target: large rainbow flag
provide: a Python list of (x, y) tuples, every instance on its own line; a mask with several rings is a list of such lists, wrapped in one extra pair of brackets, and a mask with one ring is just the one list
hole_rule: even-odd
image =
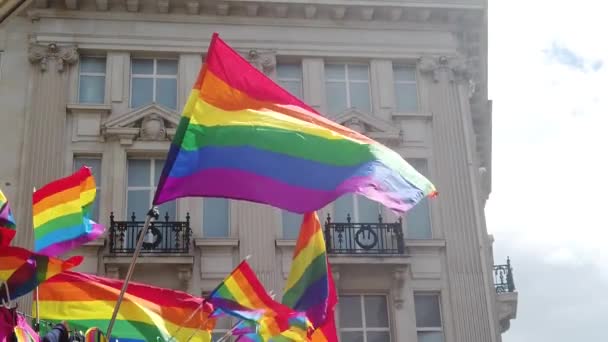
[(33, 194), (33, 221), (35, 241), (35, 251), (46, 255), (55, 256), (59, 255), (97, 238), (104, 233), (105, 228), (90, 219), (90, 211), (96, 195), (95, 180), (88, 167), (84, 166), (70, 176), (55, 181), (44, 186)]
[(14, 218), (8, 201), (6, 197), (0, 189), (0, 247), (8, 246), (14, 237), (16, 232), (16, 226)]
[(155, 195), (154, 204), (160, 204), (176, 198), (192, 196), (223, 197), (263, 203), (298, 213), (303, 213), (320, 209), (345, 193), (357, 193), (379, 202), (397, 212), (405, 212), (426, 196), (436, 194), (435, 187), (393, 150), (363, 135), (327, 119), (279, 86), (251, 65), (214, 33), (205, 62), (183, 111), (183, 115), (170, 149)]
[[(210, 317), (213, 307), (203, 299), (194, 297), (186, 293), (130, 282), (115, 323), (110, 340), (127, 341), (157, 341), (157, 337), (164, 341), (187, 341), (191, 335), (191, 341), (210, 341), (210, 332), (215, 324), (215, 319)], [(51, 279), (40, 286), (39, 291), (40, 319), (56, 322), (67, 321), (72, 329), (86, 331), (90, 328), (95, 327), (106, 331), (124, 281), (73, 272), (66, 272)]]
[[(50, 278), (79, 265), (84, 258), (77, 256), (73, 257), (65, 261), (55, 258), (35, 253), (19, 247), (4, 247), (0, 249), (0, 281), (7, 283), (11, 301), (32, 291), (42, 283)], [(6, 299), (6, 293), (5, 284), (0, 285), (0, 299)]]

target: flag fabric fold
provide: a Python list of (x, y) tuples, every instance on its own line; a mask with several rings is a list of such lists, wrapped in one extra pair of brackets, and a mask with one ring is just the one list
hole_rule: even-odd
[(6, 299), (6, 285), (12, 301), (32, 291), (38, 286), (49, 279), (61, 273), (81, 264), (83, 258), (79, 256), (73, 257), (64, 261), (57, 258), (41, 255), (19, 247), (4, 247), (0, 249), (0, 280), (5, 282), (0, 288), (0, 299)]
[[(210, 341), (210, 332), (215, 324), (215, 319), (211, 318), (212, 306), (203, 299), (194, 297), (186, 293), (130, 282), (115, 323), (110, 340), (129, 341), (155, 341), (159, 338), (164, 341), (186, 341), (192, 335), (191, 341)], [(39, 289), (40, 318), (52, 322), (67, 321), (71, 328), (85, 331), (93, 326), (106, 331), (124, 281), (74, 272), (65, 272), (42, 284)]]
[(8, 200), (2, 191), (0, 189), (0, 247), (8, 246), (14, 237), (16, 233), (16, 224)]
[(104, 233), (105, 229), (102, 225), (96, 223), (90, 219), (91, 210), (96, 194), (95, 180), (89, 168), (84, 166), (70, 176), (57, 180), (46, 185), (33, 193), (33, 219), (34, 223), (35, 251), (39, 253), (51, 256), (56, 256), (76, 248), (81, 245), (98, 238)]
[(203, 66), (187, 102), (158, 184), (153, 204), (159, 204), (181, 197), (220, 197), (238, 199), (267, 204), (294, 212), (303, 213), (320, 209), (346, 193), (356, 193), (377, 201), (397, 212), (405, 212), (426, 196), (436, 194), (435, 187), (393, 150), (361, 134), (327, 119), (279, 86), (251, 65), (227, 44), (214, 34)]

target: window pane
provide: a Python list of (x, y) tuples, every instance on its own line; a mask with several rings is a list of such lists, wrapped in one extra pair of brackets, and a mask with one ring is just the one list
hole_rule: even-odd
[(388, 328), (388, 318), (386, 296), (364, 296), (364, 302), (366, 322), (366, 327), (371, 328)]
[(101, 183), (101, 159), (99, 158), (76, 157), (74, 160), (74, 171), (76, 171), (83, 166), (87, 166), (87, 167), (91, 168), (91, 172), (94, 176), (97, 187), (99, 187)]
[(203, 198), (203, 236), (211, 238), (228, 237), (229, 235), (229, 201), (224, 198)]
[(406, 213), (406, 223), (407, 227), (406, 238), (411, 239), (432, 239), (432, 233), (430, 219), (430, 214), (428, 198), (423, 198), (417, 205), (411, 209)]
[(91, 212), (90, 219), (91, 219), (96, 222), (99, 222), (99, 204), (101, 196), (101, 191), (98, 187), (98, 189), (96, 189), (96, 196), (91, 208)]
[(155, 102), (164, 106), (171, 109), (176, 109), (177, 83), (177, 79), (156, 79), (156, 100)]
[(441, 332), (418, 332), (417, 337), (418, 335), (418, 342), (443, 342), (443, 333)]
[(414, 295), (415, 308), (416, 326), (419, 327), (442, 327), (441, 318), (439, 304), (439, 295)]
[[(166, 220), (166, 216), (168, 213), (168, 220), (171, 221), (176, 221), (177, 212), (176, 207), (176, 201), (171, 201), (162, 204), (158, 206), (159, 212), (159, 216), (160, 214), (159, 220), (163, 221)], [(145, 204), (147, 207), (146, 212), (143, 214), (146, 214), (152, 204), (150, 200)]]
[(80, 73), (105, 73), (106, 69), (106, 59), (99, 57), (82, 57), (79, 62), (80, 66)]
[(343, 342), (362, 342), (364, 341), (363, 336), (363, 332), (341, 332), (340, 336), (341, 336), (340, 340)]
[(80, 75), (79, 94), (79, 103), (104, 103), (105, 87), (105, 76), (94, 76)]
[(332, 114), (336, 114), (344, 111), (347, 107), (346, 87), (345, 83), (341, 82), (326, 82), (326, 92), (327, 104), (328, 112)]
[(354, 201), (353, 195), (347, 194), (338, 198), (334, 203), (334, 215), (331, 221), (338, 222), (347, 222), (347, 216), (348, 214), (352, 215), (353, 211), (353, 207)]
[(155, 72), (159, 75), (177, 75), (177, 61), (175, 60), (157, 60), (157, 72)]
[(412, 112), (417, 110), (417, 89), (416, 84), (410, 84), (397, 83), (395, 86), (395, 92), (397, 108), (399, 111), (406, 112)]
[(150, 59), (132, 59), (132, 74), (144, 74), (149, 75), (153, 74), (154, 66), (154, 60)]
[(380, 204), (363, 196), (357, 196), (358, 212), (358, 216), (357, 220), (361, 223), (374, 223), (378, 222), (378, 217), (380, 213)]
[(359, 296), (339, 296), (339, 310), (340, 328), (362, 328), (361, 296)]
[(150, 186), (150, 170), (151, 166), (150, 164), (150, 160), (144, 159), (129, 159), (128, 162), (128, 183), (127, 183), (129, 187), (141, 186), (148, 187)]
[(369, 69), (368, 65), (348, 65), (348, 72), (349, 80), (362, 80), (366, 81), (369, 80)]
[(390, 334), (387, 330), (386, 332), (367, 332), (367, 342), (390, 342)]
[(303, 97), (302, 96), (302, 85), (300, 81), (288, 81), (278, 80), (278, 84), (283, 88), (293, 95), (299, 98)]
[(397, 81), (410, 81), (415, 82), (416, 80), (416, 72), (414, 67), (402, 66), (395, 66), (393, 67), (394, 75), (394, 80)]
[(158, 184), (161, 176), (165, 161), (164, 159), (155, 159), (154, 162), (154, 182), (153, 186), (156, 187)]
[(300, 80), (302, 79), (302, 75), (301, 66), (298, 64), (279, 64), (277, 67), (277, 78), (280, 79), (286, 79), (284, 78), (292, 79), (296, 79)]
[(297, 239), (300, 229), (302, 221), (302, 215), (283, 210), (282, 215), (283, 239)]
[(135, 108), (152, 103), (153, 101), (153, 78), (135, 78), (135, 76), (132, 80), (131, 99), (131, 107)]
[(325, 73), (326, 79), (337, 80), (345, 80), (345, 65), (343, 64), (329, 64), (325, 65)]
[(150, 207), (151, 201), (150, 194), (150, 190), (129, 190), (127, 194), (127, 208), (126, 219), (130, 221), (134, 211), (136, 220), (141, 221), (145, 220), (146, 215)]
[(350, 100), (351, 102), (350, 107), (356, 108), (362, 111), (366, 112), (370, 112), (371, 110), (370, 100), (369, 85), (368, 83), (355, 83), (351, 82), (349, 86), (350, 88)]

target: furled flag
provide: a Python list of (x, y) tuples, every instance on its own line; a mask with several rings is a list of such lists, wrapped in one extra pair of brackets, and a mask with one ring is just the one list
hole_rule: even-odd
[(243, 260), (208, 297), (209, 302), (214, 306), (215, 311), (214, 315), (228, 314), (238, 318), (258, 325), (258, 333), (262, 334), (266, 339), (272, 336), (278, 335), (290, 328), (290, 321), (297, 313), (286, 306), (274, 301), (266, 291), (246, 260)]
[(96, 194), (95, 180), (88, 167), (84, 166), (70, 176), (55, 181), (44, 186), (33, 194), (33, 213), (35, 245), (35, 252), (51, 256), (56, 256), (71, 250), (83, 244), (96, 239), (104, 233), (105, 229), (102, 225), (93, 222), (90, 218), (91, 210)]
[(17, 342), (39, 342), (39, 337), (38, 335), (31, 327), (27, 326), (26, 322), (23, 323), (26, 325), (21, 325), (15, 326), (14, 331), (15, 337)]
[(8, 201), (6, 197), (0, 189), (0, 247), (8, 246), (14, 237), (16, 232), (16, 226), (14, 218)]
[[(183, 292), (130, 282), (115, 323), (110, 340), (127, 341), (157, 341), (157, 337), (162, 341), (186, 341), (191, 337), (190, 341), (206, 342), (211, 340), (210, 333), (215, 325), (215, 319), (210, 317), (213, 307), (203, 299), (195, 297)], [(106, 331), (124, 281), (74, 272), (65, 272), (42, 284), (39, 288), (40, 319), (55, 322), (67, 321), (71, 328), (84, 331), (93, 326)]]
[(357, 193), (379, 202), (397, 212), (405, 212), (426, 196), (437, 194), (435, 187), (393, 150), (365, 136), (326, 118), (285, 90), (252, 66), (214, 33), (203, 66), (183, 111), (182, 117), (164, 166), (153, 203), (160, 204), (178, 198), (192, 196), (233, 198), (267, 204), (294, 212), (303, 213), (320, 209), (345, 193)]
[(25, 295), (50, 278), (79, 265), (84, 258), (76, 256), (64, 261), (56, 258), (38, 254), (19, 247), (4, 247), (0, 249), (0, 280), (5, 282), (0, 288), (0, 299), (6, 299), (6, 287), (8, 284), (8, 291), (12, 300)]
[(94, 327), (88, 329), (85, 334), (85, 341), (83, 342), (106, 342), (108, 341), (104, 334), (103, 333), (99, 328)]
[(338, 302), (338, 299), (330, 264), (328, 263), (329, 296), (328, 301), (328, 308), (327, 317), (324, 323), (322, 323), (320, 327), (316, 327), (311, 337), (311, 342), (338, 342), (337, 330), (335, 322), (335, 307)]

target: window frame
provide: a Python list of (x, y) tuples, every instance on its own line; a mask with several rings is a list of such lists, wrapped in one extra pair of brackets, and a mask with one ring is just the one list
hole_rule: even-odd
[[(350, 214), (351, 222), (356, 223), (377, 223), (379, 217), (376, 217), (376, 221), (368, 222), (361, 222), (360, 220), (359, 203), (360, 197), (365, 197), (362, 195), (352, 193), (348, 193), (343, 195), (353, 196), (353, 203), (352, 212), (345, 214)], [(335, 204), (335, 200), (332, 204), (332, 210), (333, 214), (332, 221), (337, 222), (346, 222), (347, 217), (341, 218), (337, 217), (336, 209)], [(384, 214), (384, 209), (381, 203), (376, 202), (378, 209), (378, 215)], [(345, 221), (339, 221), (343, 219)]]
[[(398, 97), (397, 89), (396, 85), (400, 84), (407, 85), (414, 85), (416, 90), (416, 107), (413, 112), (419, 111), (420, 99), (420, 92), (418, 84), (417, 68), (411, 64), (405, 63), (392, 63), (393, 81), (393, 89), (395, 96), (395, 109), (397, 112), (406, 113), (410, 111), (406, 112), (399, 108), (398, 107), (397, 97)], [(410, 68), (414, 70), (414, 80), (397, 80), (396, 76), (396, 72), (395, 72), (397, 68)]]
[[(105, 104), (106, 102), (107, 92), (106, 92), (108, 64), (107, 56), (99, 55), (87, 55), (80, 58), (78, 65), (78, 79), (77, 92), (76, 96), (78, 104)], [(81, 76), (91, 76), (96, 77), (103, 76), (104, 80), (103, 97), (102, 102), (98, 103), (90, 102), (81, 102), (80, 96), (81, 90)], [(105, 73), (97, 73), (87, 72), (83, 73), (81, 70), (82, 66), (81, 60), (85, 58), (94, 58), (103, 59), (105, 63)]]
[[(369, 62), (366, 63), (362, 62), (350, 62), (328, 61), (324, 61), (324, 85), (326, 86), (327, 83), (344, 83), (346, 90), (346, 103), (347, 107), (341, 111), (342, 112), (346, 110), (354, 108), (352, 104), (351, 97), (350, 83), (367, 83), (368, 87), (369, 110), (373, 112), (373, 102), (371, 84), (372, 86), (371, 73), (371, 66)], [(350, 65), (354, 66), (359, 65), (359, 66), (363, 65), (367, 67), (367, 81), (359, 80), (351, 80), (349, 77), (349, 72), (348, 70)], [(339, 65), (344, 66), (344, 79), (340, 79), (342, 80), (328, 78), (326, 69), (328, 65)], [(325, 90), (325, 95), (327, 98), (327, 90)], [(336, 113), (328, 113), (331, 114), (339, 114), (340, 112)], [(365, 109), (356, 108), (363, 111)], [(326, 107), (327, 105), (327, 99), (326, 101)]]
[(227, 206), (228, 210), (227, 215), (226, 230), (226, 235), (221, 237), (212, 237), (206, 236), (205, 231), (205, 202), (209, 197), (204, 197), (201, 204), (202, 212), (201, 222), (200, 227), (201, 231), (201, 236), (205, 239), (225, 239), (231, 237), (231, 200), (227, 198), (216, 198), (212, 197), (211, 199), (222, 199), (227, 201)]
[[(132, 213), (128, 213), (128, 205), (129, 191), (141, 191), (146, 190), (150, 191), (150, 200), (153, 199), (156, 191), (157, 185), (143, 186), (129, 186), (129, 160), (145, 160), (149, 162), (150, 171), (150, 175), (149, 184), (154, 184), (155, 177), (157, 169), (155, 169), (156, 161), (162, 160), (166, 160), (166, 158), (153, 156), (131, 156), (127, 155), (126, 161), (125, 194), (125, 212), (126, 220), (130, 222)], [(177, 222), (179, 213), (178, 201), (174, 199), (175, 203), (175, 209), (174, 218)], [(161, 219), (163, 218), (165, 213), (159, 213)], [(162, 173), (162, 168), (158, 172)]]
[(416, 296), (432, 296), (437, 297), (437, 301), (438, 305), (437, 309), (439, 312), (439, 316), (441, 327), (418, 327), (417, 319), (415, 309), (415, 304), (414, 307), (414, 316), (416, 329), (417, 339), (418, 341), (418, 333), (423, 332), (441, 332), (442, 336), (442, 340), (445, 341), (444, 326), (444, 320), (442, 306), (442, 297), (440, 292), (424, 291), (414, 291), (414, 303)]
[[(278, 62), (276, 69), (276, 83), (286, 90), (288, 90), (280, 82), (299, 82), (301, 94), (291, 94), (302, 100), (304, 93), (304, 74), (303, 67), (301, 62)], [(281, 65), (298, 66), (300, 73), (300, 78), (288, 78), (290, 77), (285, 78), (279, 76), (279, 68)]]
[[(391, 320), (392, 320), (391, 308), (389, 298), (390, 300), (390, 296), (386, 293), (378, 293), (371, 292), (367, 293), (346, 293), (340, 294), (338, 298), (339, 303), (339, 297), (348, 296), (356, 296), (360, 298), (361, 328), (343, 328), (340, 323), (340, 310), (338, 310), (338, 323), (337, 332), (340, 340), (342, 332), (359, 332), (363, 333), (363, 342), (367, 342), (367, 332), (388, 332), (389, 338), (389, 342), (393, 341), (394, 337), (393, 337)], [(386, 302), (387, 326), (386, 328), (370, 328), (366, 327), (365, 302), (365, 296), (380, 296), (384, 298)]]
[[(168, 108), (176, 111), (179, 105), (178, 103), (179, 73), (179, 58), (151, 57), (143, 57), (131, 56), (130, 60), (129, 91), (129, 108), (133, 109), (138, 107), (133, 107), (132, 101), (133, 99), (133, 78), (152, 78), (152, 102), (149, 104), (158, 104), (156, 97), (156, 89), (157, 79), (175, 79), (176, 81), (175, 97), (176, 101), (176, 108)], [(133, 60), (153, 60), (153, 70), (152, 74), (137, 74), (133, 73)], [(157, 73), (157, 68), (158, 60), (166, 60), (175, 61), (177, 69), (175, 75), (161, 75)], [(159, 104), (163, 106), (165, 105)]]
[[(418, 240), (426, 240), (435, 238), (434, 227), (432, 217), (433, 216), (431, 202), (428, 197), (426, 197), (427, 205), (428, 210), (426, 219), (428, 220), (429, 232), (429, 238), (414, 238), (410, 236), (409, 231), (410, 227), (410, 223), (407, 214), (403, 220), (404, 227), (405, 239)], [(414, 169), (425, 177), (430, 178), (430, 173), (431, 165), (430, 158), (423, 156), (416, 156), (412, 157), (407, 157), (405, 158), (408, 164), (410, 164)], [(416, 161), (424, 161), (426, 170), (418, 170), (415, 166)], [(413, 210), (421, 203), (418, 203), (415, 207), (410, 210)]]
[(96, 194), (95, 201), (98, 201), (97, 206), (98, 212), (96, 213), (98, 217), (94, 217), (94, 215), (91, 215), (91, 219), (95, 220), (98, 224), (102, 216), (101, 217), (102, 210), (101, 205), (102, 203), (100, 194), (101, 192), (101, 187), (103, 176), (103, 154), (73, 154), (72, 159), (72, 168), (73, 172), (78, 171), (75, 169), (76, 165), (76, 161), (79, 159), (90, 159), (99, 160), (99, 173), (100, 171), (99, 179), (95, 178), (95, 184)]

